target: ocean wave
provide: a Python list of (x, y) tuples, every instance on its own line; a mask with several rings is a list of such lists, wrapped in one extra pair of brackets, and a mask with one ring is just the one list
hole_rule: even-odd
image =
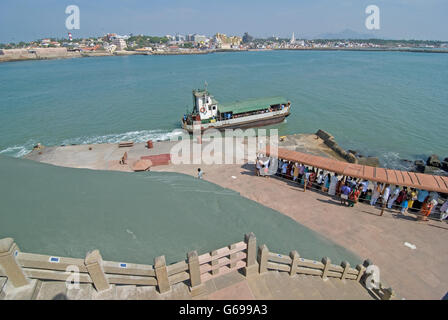
[(146, 142), (147, 140), (162, 141), (169, 140), (173, 137), (179, 136), (182, 132), (176, 131), (150, 130), (144, 130), (140, 131), (132, 131), (123, 133), (115, 134), (111, 134), (99, 136), (87, 136), (75, 138), (71, 138), (63, 140), (61, 144), (65, 145), (76, 144), (93, 144), (112, 143), (116, 143), (124, 141), (132, 141), (136, 143)]
[[(179, 131), (153, 130), (142, 130), (140, 131), (132, 131), (123, 133), (103, 135), (101, 136), (83, 136), (81, 137), (64, 139), (60, 143), (40, 141), (43, 145), (50, 146), (58, 145), (85, 144), (93, 144), (116, 143), (123, 141), (132, 141), (136, 143), (146, 142), (147, 140), (160, 141), (165, 141), (183, 134)], [(35, 140), (31, 141), (31, 140), (22, 145), (18, 145), (10, 146), (0, 151), (1, 154), (19, 158), (24, 156), (33, 150), (33, 148), (37, 143)]]
[(388, 168), (398, 170), (409, 170), (413, 165), (413, 163), (409, 163), (405, 162), (398, 152), (385, 152), (380, 155), (379, 159), (382, 166)]
[(18, 145), (10, 147), (9, 147), (0, 151), (0, 154), (2, 154), (18, 158), (22, 157), (29, 153), (32, 149), (32, 146), (27, 145), (17, 146)]

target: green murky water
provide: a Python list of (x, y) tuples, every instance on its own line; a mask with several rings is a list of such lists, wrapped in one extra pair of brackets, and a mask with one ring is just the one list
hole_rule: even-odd
[(22, 251), (45, 254), (83, 258), (88, 250), (99, 249), (106, 260), (152, 264), (154, 257), (165, 254), (168, 262), (174, 262), (185, 258), (188, 251), (196, 250), (201, 254), (243, 240), (245, 233), (254, 232), (259, 245), (265, 242), (271, 250), (286, 254), (295, 249), (305, 258), (317, 259), (328, 256), (336, 263), (347, 259), (352, 265), (361, 262), (358, 257), (280, 213), (242, 197), (238, 193), (189, 176), (171, 173), (129, 173), (98, 171), (57, 167), (22, 159), (0, 156), (0, 237), (13, 237)]

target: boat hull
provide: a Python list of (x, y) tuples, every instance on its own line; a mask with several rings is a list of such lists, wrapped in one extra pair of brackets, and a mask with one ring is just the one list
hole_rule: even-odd
[[(214, 123), (200, 124), (200, 130), (204, 131), (211, 128), (220, 130), (222, 131), (228, 129), (248, 128), (266, 126), (278, 123), (283, 122), (290, 113), (289, 108), (284, 111), (275, 112), (275, 114), (267, 113), (262, 116), (251, 118), (250, 116), (241, 118), (233, 119), (230, 121), (221, 121)], [(194, 129), (199, 129), (199, 125), (189, 125), (183, 124), (182, 127), (190, 133), (193, 133)]]

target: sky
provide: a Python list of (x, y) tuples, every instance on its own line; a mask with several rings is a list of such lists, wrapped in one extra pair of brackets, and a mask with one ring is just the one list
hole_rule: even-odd
[[(255, 37), (269, 37), (273, 35), (289, 39), (294, 31), (296, 38), (312, 38), (324, 34), (341, 32), (348, 29), (361, 34), (370, 34), (378, 38), (397, 39), (448, 40), (448, 0), (251, 0), (0, 0), (0, 43), (28, 41), (50, 37), (67, 37), (66, 20), (69, 15), (64, 12), (69, 5), (78, 5), (80, 12), (80, 30), (70, 30), (74, 38), (103, 35), (107, 33), (156, 35), (197, 33), (211, 36), (218, 32), (230, 35), (242, 35), (246, 32)], [(380, 10), (380, 30), (369, 31), (365, 26), (365, 21), (368, 16), (365, 12), (367, 5), (376, 5)]]

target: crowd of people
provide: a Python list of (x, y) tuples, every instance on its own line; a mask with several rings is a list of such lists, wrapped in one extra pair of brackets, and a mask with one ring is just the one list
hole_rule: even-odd
[[(266, 176), (275, 175), (290, 180), (304, 187), (304, 190), (311, 189), (318, 190), (340, 199), (342, 205), (350, 207), (354, 207), (356, 203), (361, 202), (374, 206), (379, 205), (382, 207), (381, 214), (382, 216), (385, 209), (398, 209), (400, 214), (405, 215), (409, 212), (416, 213), (419, 221), (427, 221), (429, 216), (439, 204), (439, 197), (441, 198), (437, 192), (430, 192), (426, 190), (421, 190), (404, 186), (392, 185), (386, 183), (372, 182), (362, 179), (346, 176), (341, 176), (336, 173), (330, 172), (298, 163), (285, 160), (266, 157), (259, 155), (256, 162), (256, 174), (259, 176)], [(446, 198), (444, 202), (439, 208), (440, 216), (440, 220), (445, 220), (448, 216), (448, 201)], [(277, 163), (277, 168), (272, 164)]]

